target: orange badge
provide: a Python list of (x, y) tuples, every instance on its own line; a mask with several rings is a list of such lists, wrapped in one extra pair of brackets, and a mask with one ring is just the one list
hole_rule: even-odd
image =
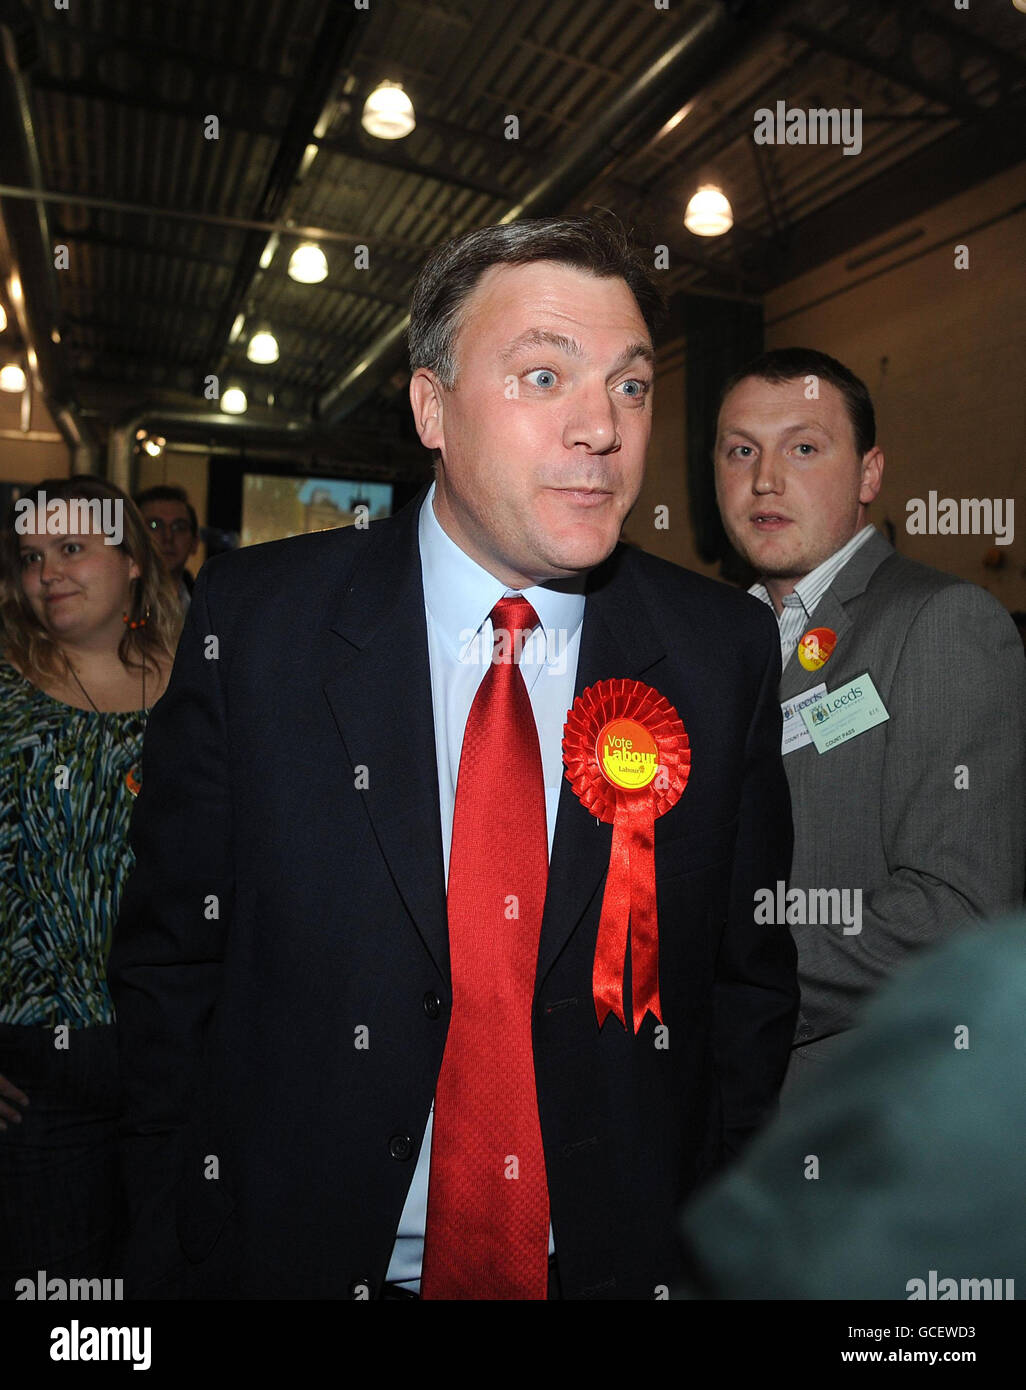
[(610, 721), (602, 729), (596, 742), (596, 757), (603, 774), (612, 785), (625, 790), (636, 790), (646, 787), (654, 778), (658, 770), (658, 746), (655, 739), (645, 727), (634, 720), (619, 718)]
[(821, 627), (810, 630), (803, 635), (798, 644), (798, 658), (803, 668), (809, 671), (817, 671), (826, 663), (836, 646), (837, 635), (831, 628)]

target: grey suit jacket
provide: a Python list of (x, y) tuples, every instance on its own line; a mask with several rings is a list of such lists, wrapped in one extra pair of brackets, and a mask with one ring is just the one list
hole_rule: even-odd
[(1026, 858), (1026, 663), (1015, 625), (996, 599), (970, 583), (902, 558), (878, 533), (857, 550), (815, 608), (810, 626), (833, 628), (837, 648), (819, 673), (805, 671), (794, 652), (783, 671), (780, 692), (784, 701), (825, 680), (829, 694), (868, 671), (890, 719), (821, 755), (810, 743), (784, 757), (792, 797), (795, 841), (790, 887), (861, 889), (861, 932), (845, 934), (843, 925), (792, 925), (798, 949), (802, 1001), (788, 1086), (793, 1089), (796, 1073), (835, 1049), (822, 1043), (849, 1030), (865, 998), (917, 950), (976, 920), (1021, 906)]

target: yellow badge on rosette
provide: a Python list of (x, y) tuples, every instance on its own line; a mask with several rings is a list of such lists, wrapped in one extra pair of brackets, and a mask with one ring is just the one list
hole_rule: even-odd
[(599, 1027), (612, 1011), (626, 1028), (623, 981), (628, 938), (631, 954), (633, 1031), (637, 1033), (648, 1010), (662, 1023), (658, 983), (658, 930), (655, 886), (654, 821), (677, 803), (690, 775), (691, 753), (687, 732), (674, 707), (653, 688), (634, 680), (620, 679), (599, 682), (580, 693), (568, 714), (562, 743), (567, 777), (586, 811), (613, 826), (610, 861), (600, 919), (593, 972), (593, 991)]
[(613, 785), (623, 790), (633, 791), (642, 789), (655, 779), (658, 769), (658, 745), (646, 728), (633, 720), (616, 719), (609, 722), (601, 731), (596, 746), (596, 753), (603, 773)]

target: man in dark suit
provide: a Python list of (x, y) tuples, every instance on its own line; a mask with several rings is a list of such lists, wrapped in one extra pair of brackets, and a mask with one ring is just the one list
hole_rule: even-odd
[[(679, 1202), (741, 1146), (774, 1107), (797, 1010), (794, 951), (786, 929), (754, 923), (754, 893), (787, 873), (791, 844), (788, 796), (780, 758), (779, 655), (773, 618), (751, 599), (617, 542), (639, 492), (651, 422), (652, 332), (658, 297), (625, 237), (607, 223), (575, 218), (479, 229), (435, 251), (418, 280), (411, 314), (411, 403), (422, 442), (436, 453), (436, 480), (394, 518), (217, 556), (200, 572), (168, 691), (150, 717), (132, 841), (137, 863), (124, 899), (109, 969), (120, 1027), (126, 1101), (125, 1173), (134, 1232), (125, 1258), (130, 1287), (141, 1296), (650, 1298), (664, 1296), (680, 1266), (672, 1226)], [(637, 797), (615, 791), (602, 737), (582, 746), (573, 787), (564, 775), (563, 730), (576, 696), (608, 680), (617, 699), (637, 683), (674, 707), (663, 726), (647, 703), (622, 756), (658, 761), (654, 856)], [(598, 929), (627, 893), (632, 901), (630, 933)], [(591, 799), (603, 781), (618, 818)], [(648, 927), (657, 908), (658, 982)]]

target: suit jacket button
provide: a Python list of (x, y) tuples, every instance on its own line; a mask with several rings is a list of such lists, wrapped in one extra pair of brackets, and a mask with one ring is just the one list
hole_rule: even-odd
[(391, 1156), (398, 1161), (404, 1161), (409, 1160), (413, 1152), (413, 1141), (409, 1135), (396, 1134), (389, 1138), (389, 1151)]
[(439, 1017), (441, 1010), (441, 1002), (438, 995), (432, 991), (428, 991), (423, 997), (423, 1008), (428, 1018), (433, 1020)]

